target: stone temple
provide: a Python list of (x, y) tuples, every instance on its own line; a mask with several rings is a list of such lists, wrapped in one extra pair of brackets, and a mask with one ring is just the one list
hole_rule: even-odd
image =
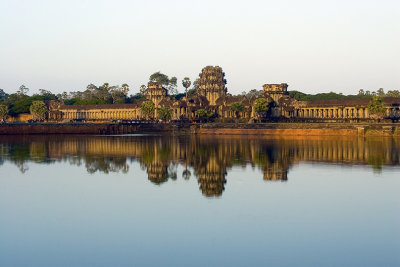
[(215, 106), (216, 104), (216, 100), (222, 96), (225, 96), (227, 92), (225, 74), (219, 66), (216, 67), (208, 66), (202, 69), (202, 72), (198, 75), (200, 76), (198, 84), (197, 93), (202, 96), (206, 97), (210, 105)]
[[(358, 121), (367, 120), (371, 118), (368, 108), (369, 98), (340, 99), (307, 101), (299, 101), (289, 96), (287, 83), (276, 84), (264, 84), (262, 92), (256, 96), (248, 97), (244, 95), (233, 96), (227, 92), (225, 74), (221, 67), (217, 66), (206, 66), (199, 75), (198, 84), (195, 92), (192, 96), (184, 97), (178, 100), (170, 97), (167, 89), (157, 82), (149, 82), (145, 95), (146, 100), (154, 102), (155, 110), (152, 118), (157, 118), (158, 110), (164, 106), (172, 112), (172, 120), (197, 120), (196, 111), (200, 109), (206, 110), (213, 115), (215, 121), (226, 122), (235, 121), (240, 118), (244, 123), (258, 118), (254, 108), (255, 101), (259, 98), (263, 98), (267, 101), (269, 107), (266, 120), (310, 121), (314, 120), (323, 121)], [(65, 105), (59, 102), (49, 104), (49, 121), (73, 121), (77, 120), (91, 122), (107, 122), (117, 120), (144, 120), (146, 116), (141, 112), (141, 106), (144, 100), (139, 100), (131, 104), (89, 105)], [(383, 99), (385, 105), (385, 118), (399, 117), (400, 98), (387, 97)], [(235, 112), (230, 106), (236, 102), (242, 103), (243, 109), (239, 112)]]

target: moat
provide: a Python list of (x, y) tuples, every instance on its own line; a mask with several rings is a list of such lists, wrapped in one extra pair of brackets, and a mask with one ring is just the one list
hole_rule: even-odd
[(339, 266), (398, 266), (400, 246), (400, 195), (400, 139), (388, 137), (326, 136), (302, 136), (274, 137), (270, 136), (150, 135), (133, 135), (85, 136), (63, 135), (0, 136), (0, 238), (0, 266), (91, 266), (111, 265), (118, 266), (147, 265), (250, 266), (254, 265)]

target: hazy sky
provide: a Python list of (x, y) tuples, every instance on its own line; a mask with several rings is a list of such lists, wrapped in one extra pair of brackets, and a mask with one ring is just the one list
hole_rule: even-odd
[[(205, 65), (220, 65), (226, 73), (228, 91), (235, 94), (252, 88), (261, 89), (262, 84), (288, 82), (290, 90), (299, 90), (310, 93), (335, 91), (346, 93), (356, 93), (360, 88), (374, 90), (382, 87), (386, 89), (400, 89), (400, 0), (337, 0), (333, 1), (315, 0), (244, 1), (226, 0), (210, 0), (194, 1), (172, 0), (127, 1), (117, 0), (108, 1), (92, 0), (66, 1), (46, 0), (25, 1), (15, 0), (0, 0), (0, 87), (9, 93), (16, 91), (21, 84), (25, 84), (33, 93), (42, 88), (56, 92), (82, 90), (90, 83), (101, 84), (106, 81), (112, 84), (128, 83), (131, 87), (131, 93), (137, 93), (140, 85), (146, 83), (150, 74), (160, 71), (170, 76), (177, 76), (180, 82), (185, 75), (194, 80)], [(179, 81), (179, 90), (184, 90)]]

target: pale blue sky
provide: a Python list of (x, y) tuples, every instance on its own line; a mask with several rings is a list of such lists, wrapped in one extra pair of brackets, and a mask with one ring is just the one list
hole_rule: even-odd
[(0, 0), (0, 87), (9, 93), (16, 91), (20, 84), (28, 86), (33, 93), (42, 88), (56, 92), (82, 90), (90, 83), (100, 84), (106, 82), (113, 84), (129, 83), (132, 93), (137, 93), (140, 85), (146, 83), (150, 74), (158, 70), (170, 76), (196, 78), (205, 65), (220, 65), (226, 73), (228, 91), (235, 94), (255, 88), (261, 89), (262, 84), (288, 82), (290, 90), (299, 90), (310, 93), (335, 91), (346, 93), (356, 93), (359, 88), (375, 90), (381, 87), (387, 89), (400, 89), (400, 0), (355, 0), (341, 1), (293, 0), (265, 1), (204, 0), (195, 2), (179, 0), (124, 1), (120, 0), (106, 1), (92, 0), (70, 1), (38, 0), (34, 1)]

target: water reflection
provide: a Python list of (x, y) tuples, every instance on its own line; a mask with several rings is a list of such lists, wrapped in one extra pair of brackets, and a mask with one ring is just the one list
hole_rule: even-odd
[[(205, 196), (220, 196), (224, 190), (228, 171), (234, 166), (245, 167), (249, 165), (260, 170), (263, 174), (262, 179), (269, 181), (287, 181), (290, 167), (300, 162), (317, 162), (352, 165), (371, 165), (374, 172), (381, 172), (384, 166), (399, 166), (400, 146), (400, 140), (383, 138), (379, 139), (343, 138), (288, 138), (272, 139), (248, 137), (218, 137), (129, 136), (36, 136), (16, 137), (0, 136), (0, 166), (6, 162), (13, 162), (23, 174), (29, 170), (27, 163), (50, 164), (61, 161), (68, 162), (72, 165), (84, 166), (89, 173), (101, 172), (106, 173), (116, 172), (129, 173), (129, 163), (137, 161), (147, 173), (148, 178), (152, 183), (159, 184), (180, 178), (187, 179), (196, 178), (200, 189)], [(184, 172), (177, 173), (178, 166), (183, 166)]]

